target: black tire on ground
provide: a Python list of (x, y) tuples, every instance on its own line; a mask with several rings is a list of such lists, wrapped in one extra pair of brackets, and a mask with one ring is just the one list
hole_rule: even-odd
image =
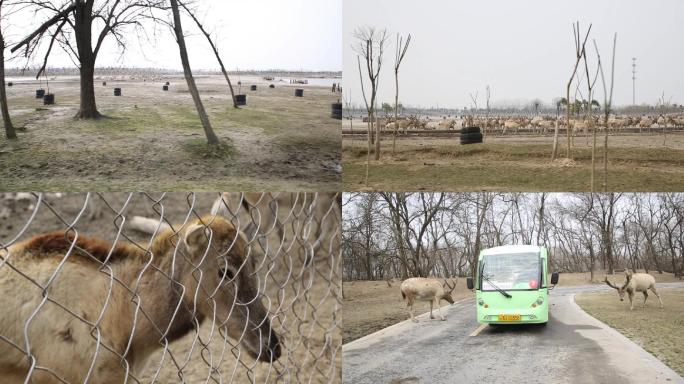
[(461, 134), (460, 137), (461, 141), (474, 142), (482, 142), (483, 138), (483, 137), (482, 133), (468, 133), (466, 134)]
[(461, 129), (461, 132), (462, 134), (467, 133), (465, 134), (474, 133), (479, 133), (481, 132), (479, 127), (465, 127)]
[(461, 144), (472, 144), (481, 143), (483, 142), (482, 138), (461, 138), (460, 141)]

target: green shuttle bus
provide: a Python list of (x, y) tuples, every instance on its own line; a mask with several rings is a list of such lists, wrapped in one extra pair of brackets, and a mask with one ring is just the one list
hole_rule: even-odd
[(529, 323), (546, 324), (548, 320), (548, 290), (553, 288), (558, 282), (558, 273), (553, 273), (549, 282), (547, 282), (547, 251), (545, 247), (529, 245), (513, 245), (496, 247), (482, 250), (479, 256), (475, 281), (469, 277), (466, 282), (469, 289), (476, 289), (477, 319), (479, 323), (500, 324), (525, 324)]

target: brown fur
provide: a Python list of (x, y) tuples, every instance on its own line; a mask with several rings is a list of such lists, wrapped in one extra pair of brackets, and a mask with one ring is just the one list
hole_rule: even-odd
[[(139, 275), (149, 260), (147, 251), (135, 245), (126, 243), (115, 245), (103, 240), (69, 232), (55, 232), (36, 236), (0, 252), (6, 262), (14, 267), (0, 269), (0, 290), (7, 294), (0, 296), (0, 305), (11, 310), (0, 314), (0, 334), (20, 344), (23, 337), (23, 326), (32, 310), (41, 300), (41, 289), (18, 275), (14, 268), (22, 271), (40, 284), (45, 283), (70, 249), (69, 257), (49, 289), (51, 299), (63, 304), (87, 322), (102, 317), (98, 325), (102, 338), (101, 342), (116, 353), (123, 354), (130, 340), (131, 344), (125, 357), (132, 368), (131, 374), (139, 374), (152, 352), (160, 347), (161, 332), (171, 342), (189, 333), (208, 316), (216, 316), (217, 326), (226, 328), (229, 337), (239, 341), (249, 355), (262, 361), (279, 358), (281, 351), (277, 334), (271, 329), (268, 312), (261, 302), (254, 270), (245, 260), (249, 253), (244, 236), (225, 219), (208, 216), (184, 226), (178, 234), (168, 229), (155, 238), (150, 250), (157, 268), (167, 274), (175, 267), (175, 279), (184, 286), (184, 290), (153, 269)], [(92, 354), (94, 340), (90, 326), (48, 302), (33, 320), (31, 328), (32, 351), (40, 364), (56, 369), (71, 381), (81, 381), (91, 361), (78, 357)], [(123, 378), (121, 358), (103, 349), (90, 381), (106, 383), (121, 382)], [(23, 354), (0, 340), (0, 377), (24, 377), (28, 368)], [(140, 276), (139, 300), (144, 306), (145, 316), (139, 316), (133, 333), (135, 305), (130, 292), (117, 283), (109, 287), (109, 271), (130, 290)], [(33, 383), (50, 383), (55, 382), (39, 371), (32, 378)], [(92, 269), (102, 266), (105, 261), (109, 269), (105, 275)], [(196, 270), (202, 270), (201, 285), (196, 279)], [(107, 296), (109, 301), (106, 311), (100, 312)], [(236, 278), (225, 277), (224, 268), (230, 271)], [(248, 306), (235, 306), (234, 297), (241, 302)], [(174, 261), (173, 255), (178, 245), (178, 256)]]
[(135, 255), (140, 255), (144, 253), (141, 249), (129, 244), (118, 244), (112, 248), (112, 244), (103, 240), (79, 235), (77, 239), (73, 232), (53, 232), (34, 237), (22, 243), (18, 244), (19, 247), (35, 256), (43, 257), (58, 254), (64, 255), (74, 245), (71, 255), (83, 257), (87, 260), (94, 261), (93, 258), (101, 263), (106, 262), (109, 255), (109, 263), (115, 263)]

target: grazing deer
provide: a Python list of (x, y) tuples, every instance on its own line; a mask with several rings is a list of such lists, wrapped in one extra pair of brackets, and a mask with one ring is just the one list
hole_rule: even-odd
[(609, 281), (607, 276), (605, 276), (605, 283), (609, 286), (617, 290), (621, 301), (624, 301), (625, 292), (627, 293), (630, 301), (630, 310), (633, 310), (633, 299), (636, 292), (642, 292), (644, 296), (644, 306), (645, 308), (648, 295), (647, 290), (651, 290), (657, 297), (660, 303), (660, 307), (663, 308), (663, 303), (659, 295), (656, 290), (655, 283), (655, 278), (649, 274), (643, 273), (633, 273), (625, 271), (626, 279), (622, 287), (616, 286)]
[(156, 236), (148, 251), (131, 244), (113, 244), (72, 233), (57, 232), (40, 235), (0, 251), (0, 341), (0, 377), (11, 382), (53, 383), (58, 382), (83, 382), (87, 376), (92, 383), (120, 383), (131, 377), (140, 377), (149, 358), (155, 351), (197, 329), (205, 319), (215, 323), (220, 335), (229, 338), (250, 356), (259, 361), (272, 362), (281, 356), (281, 348), (277, 335), (271, 328), (268, 312), (261, 301), (258, 279), (248, 258), (249, 252), (244, 236), (222, 217), (206, 217), (183, 226), (178, 233), (167, 229)]
[(442, 321), (447, 319), (441, 315), (440, 300), (445, 300), (453, 305), (454, 301), (451, 295), (457, 284), (450, 285), (446, 279), (443, 284), (437, 279), (417, 277), (407, 279), (402, 282), (401, 289), (402, 298), (406, 300), (412, 322), (418, 322), (413, 313), (413, 307), (414, 301), (430, 301), (430, 319), (435, 319), (432, 312), (435, 305), (438, 309), (439, 315)]

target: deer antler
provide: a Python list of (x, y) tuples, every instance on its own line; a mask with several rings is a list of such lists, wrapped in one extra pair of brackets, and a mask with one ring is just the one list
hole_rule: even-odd
[(628, 270), (625, 271), (625, 275), (626, 277), (625, 282), (622, 288), (623, 289), (625, 289), (630, 282), (632, 277), (632, 273)]
[(446, 280), (444, 280), (446, 285), (449, 289), (450, 294), (454, 290), (456, 286), (456, 282), (454, 282), (453, 286), (449, 284), (448, 280), (444, 279)]
[(606, 274), (604, 281), (607, 285), (614, 289), (618, 290), (619, 288), (611, 283), (608, 279), (607, 275)]

